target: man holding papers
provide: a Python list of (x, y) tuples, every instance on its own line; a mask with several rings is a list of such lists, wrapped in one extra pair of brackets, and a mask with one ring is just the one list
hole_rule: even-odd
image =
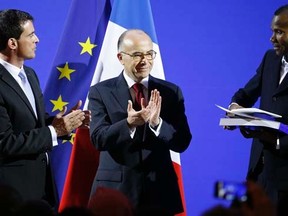
[[(219, 108), (225, 111), (227, 116), (223, 118), (220, 118), (220, 123), (218, 124), (226, 129), (232, 129), (236, 127), (240, 127), (241, 132), (245, 134), (245, 136), (248, 132), (250, 136), (255, 135), (255, 133), (261, 133), (258, 135), (263, 135), (263, 131), (261, 127), (265, 127), (264, 132), (269, 128), (281, 131), (282, 132), (288, 134), (288, 125), (281, 122), (284, 118), (280, 115), (256, 108), (235, 108), (231, 110), (225, 108), (218, 105), (215, 105)], [(267, 134), (272, 138), (270, 133)], [(271, 140), (272, 144), (275, 140)], [(231, 104), (236, 106), (236, 103)], [(277, 148), (280, 148), (280, 145), (278, 145)], [(257, 129), (256, 131), (250, 129)]]
[[(251, 78), (245, 86), (237, 91), (232, 98), (229, 110), (252, 107), (260, 98), (260, 109), (280, 115), (284, 118), (279, 119), (282, 123), (287, 124), (288, 122), (284, 119), (288, 117), (288, 76), (285, 75), (288, 71), (288, 5), (284, 5), (275, 11), (271, 24), (272, 34), (270, 40), (273, 45), (273, 49), (266, 52), (256, 74)], [(288, 215), (288, 135), (278, 130), (260, 127), (261, 130), (252, 131), (241, 129), (244, 136), (249, 138), (253, 138), (248, 174), (247, 178), (255, 180), (262, 185), (269, 196), (277, 206), (278, 215)]]

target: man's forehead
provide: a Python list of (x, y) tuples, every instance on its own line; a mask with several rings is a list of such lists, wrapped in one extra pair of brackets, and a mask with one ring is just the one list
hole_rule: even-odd
[(288, 14), (284, 13), (286, 14), (282, 14), (274, 16), (273, 21), (274, 25), (276, 25), (281, 28), (288, 28)]

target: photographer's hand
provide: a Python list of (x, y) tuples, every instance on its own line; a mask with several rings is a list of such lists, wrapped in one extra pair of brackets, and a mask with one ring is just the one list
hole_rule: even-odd
[(249, 195), (250, 203), (243, 203), (241, 207), (241, 210), (244, 216), (276, 216), (276, 211), (275, 207), (269, 198), (261, 187), (254, 182), (250, 181), (247, 181), (247, 192)]

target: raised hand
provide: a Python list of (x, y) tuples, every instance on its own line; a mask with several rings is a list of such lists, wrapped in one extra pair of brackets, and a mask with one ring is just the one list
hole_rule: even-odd
[(71, 109), (67, 115), (65, 115), (66, 111), (67, 111), (67, 107), (65, 106), (61, 112), (59, 112), (53, 120), (52, 122), (52, 126), (55, 128), (56, 133), (58, 137), (70, 134), (71, 132), (82, 125), (84, 120), (85, 120), (85, 112), (79, 109), (82, 103), (81, 101), (77, 101), (79, 102)]
[(162, 97), (160, 96), (160, 92), (156, 89), (155, 89), (151, 91), (151, 94), (150, 99), (146, 108), (149, 112), (149, 120), (148, 118), (149, 124), (153, 127), (154, 127), (158, 125), (160, 121), (160, 113), (161, 109)]
[(82, 125), (78, 128), (84, 129), (88, 129), (90, 128), (91, 116), (91, 111), (89, 110), (84, 110), (83, 113), (84, 111), (84, 115), (85, 119), (82, 121)]
[(247, 192), (249, 195), (250, 200), (247, 204), (247, 202), (242, 203), (241, 207), (240, 209), (242, 213), (241, 215), (250, 216), (276, 216), (276, 208), (261, 186), (251, 181), (246, 182), (247, 188)]
[[(84, 111), (84, 115), (85, 119), (82, 121), (82, 125), (78, 128), (86, 129), (89, 129), (90, 127), (91, 115), (91, 111), (89, 110), (84, 110), (83, 113)], [(80, 99), (75, 106), (71, 109), (69, 113), (80, 108), (82, 104), (82, 102)]]
[(142, 109), (140, 111), (136, 111), (133, 109), (133, 105), (131, 100), (128, 101), (127, 112), (128, 113), (127, 122), (130, 128), (136, 127), (141, 125), (145, 124), (146, 120), (144, 117), (143, 118), (145, 112), (146, 113), (148, 112), (145, 109), (143, 100), (142, 98), (141, 103)]

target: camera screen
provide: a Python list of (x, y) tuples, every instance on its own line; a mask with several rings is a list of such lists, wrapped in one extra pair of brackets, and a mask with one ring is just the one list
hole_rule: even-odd
[(224, 181), (217, 181), (215, 187), (215, 196), (219, 198), (225, 199), (231, 201), (236, 199), (243, 202), (247, 201), (246, 186), (245, 184), (241, 183), (230, 182)]

